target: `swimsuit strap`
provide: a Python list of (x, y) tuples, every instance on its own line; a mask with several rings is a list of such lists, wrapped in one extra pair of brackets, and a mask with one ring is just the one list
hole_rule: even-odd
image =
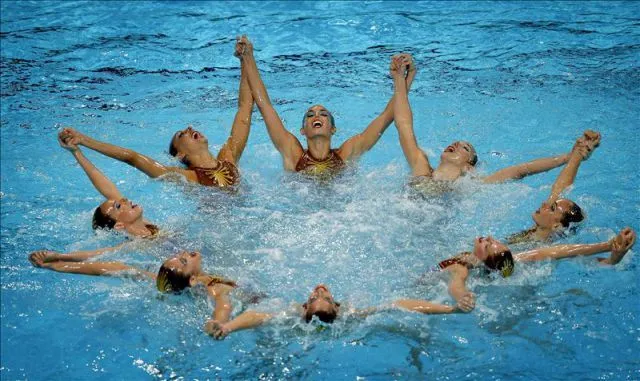
[(469, 263), (463, 259), (463, 256), (471, 254), (470, 252), (463, 252), (456, 256), (439, 262), (438, 267), (442, 270), (446, 269), (446, 268), (455, 264), (458, 264), (467, 267), (469, 267)]
[(236, 282), (233, 281), (225, 278), (221, 276), (213, 275), (209, 275), (212, 279), (207, 283), (207, 287), (214, 286), (212, 285), (219, 284), (223, 284), (235, 287), (237, 286)]

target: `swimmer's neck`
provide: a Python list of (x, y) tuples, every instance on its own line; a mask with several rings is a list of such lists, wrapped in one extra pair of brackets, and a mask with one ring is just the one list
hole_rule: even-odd
[(329, 156), (331, 148), (331, 141), (330, 137), (322, 136), (315, 136), (317, 137), (307, 139), (307, 145), (309, 154), (315, 159), (320, 160), (326, 159)]
[(189, 155), (188, 158), (190, 166), (191, 167), (211, 168), (215, 168), (218, 164), (218, 160), (212, 155), (210, 151), (207, 151), (200, 154), (194, 155)]
[(541, 227), (541, 226), (536, 225), (529, 231), (531, 231), (530, 235), (533, 239), (541, 241), (549, 241), (554, 233), (553, 229)]
[(141, 218), (130, 224), (125, 227), (126, 232), (130, 235), (136, 237), (144, 238), (149, 237), (153, 235), (153, 233), (147, 226), (149, 222)]
[(459, 178), (465, 174), (464, 168), (462, 168), (454, 164), (446, 162), (440, 162), (439, 166), (434, 170), (432, 176), (434, 180), (445, 181), (453, 181)]

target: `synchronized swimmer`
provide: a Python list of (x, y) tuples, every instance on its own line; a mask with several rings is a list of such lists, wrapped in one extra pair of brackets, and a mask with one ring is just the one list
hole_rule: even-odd
[[(466, 141), (455, 141), (442, 152), (440, 164), (434, 170), (423, 150), (418, 146), (413, 129), (413, 116), (407, 95), (417, 72), (412, 56), (405, 53), (391, 57), (390, 73), (394, 84), (394, 91), (384, 110), (360, 133), (348, 139), (337, 149), (332, 148), (332, 136), (337, 130), (332, 113), (321, 105), (311, 106), (303, 116), (300, 134), (305, 137), (307, 149), (285, 127), (271, 102), (253, 56), (253, 44), (244, 36), (237, 38), (234, 54), (240, 61), (241, 71), (237, 111), (229, 137), (217, 155), (211, 154), (206, 136), (190, 126), (175, 133), (170, 141), (169, 153), (180, 160), (186, 168), (166, 166), (137, 152), (93, 139), (71, 128), (62, 129), (58, 138), (60, 145), (71, 152), (94, 186), (107, 199), (95, 209), (92, 225), (94, 229), (113, 229), (129, 236), (147, 239), (157, 236), (159, 227), (143, 218), (143, 208), (125, 198), (113, 183), (85, 157), (80, 147), (86, 147), (132, 166), (153, 178), (175, 173), (192, 183), (224, 189), (235, 189), (240, 180), (238, 163), (248, 141), (254, 102), (263, 117), (270, 138), (282, 157), (284, 170), (301, 173), (319, 179), (329, 179), (373, 147), (391, 123), (395, 122), (399, 135), (400, 145), (411, 169), (412, 185), (427, 184), (428, 189), (443, 191), (455, 180), (474, 173), (478, 158), (474, 147)], [(392, 299), (385, 305), (356, 310), (340, 305), (326, 285), (320, 284), (313, 289), (305, 303), (279, 313), (307, 322), (316, 319), (329, 324), (342, 316), (360, 317), (395, 309), (399, 309), (426, 314), (468, 313), (475, 308), (475, 294), (466, 287), (468, 277), (496, 272), (503, 277), (510, 277), (519, 263), (561, 259), (610, 252), (609, 258), (597, 258), (602, 265), (618, 264), (635, 243), (636, 234), (631, 228), (625, 228), (609, 241), (587, 244), (565, 244), (536, 248), (513, 254), (508, 246), (491, 237), (476, 237), (472, 250), (442, 261), (431, 270), (450, 274), (448, 290), (456, 304), (450, 305), (419, 299)], [(204, 324), (204, 331), (219, 340), (235, 331), (254, 328), (272, 320), (275, 314), (248, 309), (232, 319), (231, 292), (239, 287), (234, 281), (202, 271), (200, 253), (183, 251), (164, 261), (156, 274), (117, 261), (101, 262), (93, 259), (120, 248), (122, 244), (113, 247), (62, 254), (44, 249), (31, 253), (28, 260), (35, 266), (65, 273), (107, 276), (119, 275), (155, 281), (158, 291), (178, 293), (190, 287), (204, 287), (215, 305), (211, 318)], [(504, 182), (543, 172), (564, 165), (551, 189), (550, 195), (533, 214), (534, 226), (505, 240), (509, 245), (524, 242), (549, 242), (559, 238), (576, 223), (585, 219), (582, 209), (572, 201), (561, 197), (562, 193), (574, 183), (579, 167), (600, 144), (600, 134), (587, 129), (577, 140), (569, 153), (512, 166), (480, 179), (484, 183)]]

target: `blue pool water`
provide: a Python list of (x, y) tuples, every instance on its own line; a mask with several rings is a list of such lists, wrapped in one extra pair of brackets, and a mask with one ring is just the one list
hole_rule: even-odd
[[(640, 272), (637, 246), (615, 269), (599, 268), (591, 258), (519, 267), (510, 279), (472, 279), (468, 285), (478, 297), (476, 309), (468, 315), (427, 316), (395, 312), (339, 323), (324, 331), (282, 324), (234, 334), (220, 343), (203, 334), (201, 328), (212, 308), (198, 293), (161, 298), (150, 283), (68, 275), (33, 268), (26, 259), (29, 252), (42, 248), (65, 251), (110, 245), (123, 238), (91, 231), (91, 212), (101, 200), (70, 155), (58, 146), (55, 135), (62, 126), (72, 126), (97, 138), (131, 148), (170, 164), (167, 144), (174, 131), (191, 123), (206, 133), (215, 152), (228, 135), (236, 105), (239, 64), (232, 54), (235, 34), (247, 33), (254, 42), (259, 69), (281, 116), (294, 134), (307, 106), (321, 102), (334, 112), (338, 129), (336, 144), (362, 130), (384, 107), (393, 90), (387, 74), (390, 54), (408, 50), (415, 56), (419, 72), (410, 96), (418, 140), (437, 164), (439, 151), (458, 138), (471, 141), (479, 152), (479, 171), (486, 173), (533, 158), (567, 152), (584, 129), (596, 129), (604, 135), (601, 146), (583, 166), (570, 194), (589, 214), (581, 229), (563, 242), (594, 242), (608, 239), (626, 225), (640, 230), (640, 161), (638, 127), (640, 116), (640, 2), (407, 3), (397, 2), (268, 3), (26, 2), (0, 2), (1, 30), (1, 332), (1, 379), (360, 379), (640, 379)], [(392, 125), (351, 176), (325, 186), (284, 176), (281, 161), (256, 110), (248, 145), (240, 163), (244, 184), (240, 194), (233, 196), (148, 178), (132, 168), (87, 151), (87, 156), (113, 180), (127, 196), (144, 206), (147, 217), (174, 234), (162, 244), (109, 254), (108, 258), (151, 269), (179, 248), (202, 250), (206, 268), (240, 281), (280, 302), (303, 301), (313, 284), (328, 283), (339, 300), (358, 308), (379, 305), (403, 296), (449, 302), (445, 278), (436, 274), (420, 280), (426, 268), (470, 246), (475, 235), (505, 236), (530, 226), (530, 214), (546, 197), (559, 170), (511, 183), (486, 187), (465, 180), (454, 193), (440, 199), (414, 200), (404, 191), (408, 170)]]

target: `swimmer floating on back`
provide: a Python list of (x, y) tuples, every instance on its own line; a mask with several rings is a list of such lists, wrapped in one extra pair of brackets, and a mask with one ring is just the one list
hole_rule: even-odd
[(582, 137), (578, 138), (572, 150), (568, 162), (562, 170), (552, 187), (549, 197), (532, 215), (535, 226), (520, 233), (507, 237), (506, 243), (512, 244), (530, 241), (550, 241), (570, 227), (571, 223), (581, 222), (584, 218), (582, 210), (577, 204), (568, 199), (561, 199), (560, 196), (564, 190), (573, 184), (581, 162), (588, 159), (590, 155), (600, 142), (600, 134), (594, 131), (587, 130)]
[(209, 151), (208, 141), (205, 135), (190, 126), (175, 133), (170, 142), (169, 153), (183, 162), (187, 168), (166, 166), (146, 156), (131, 150), (96, 140), (69, 128), (63, 131), (65, 139), (69, 140), (75, 144), (82, 145), (139, 169), (150, 177), (154, 178), (171, 173), (177, 173), (183, 176), (190, 182), (221, 188), (231, 187), (239, 183), (239, 173), (237, 166), (247, 142), (250, 129), (253, 100), (246, 76), (244, 64), (241, 59), (241, 74), (238, 104), (238, 109), (232, 127), (230, 135), (216, 157)]
[(212, 316), (216, 321), (227, 322), (232, 310), (229, 294), (236, 286), (235, 282), (218, 276), (213, 276), (201, 271), (201, 256), (199, 252), (188, 252), (184, 251), (164, 261), (157, 274), (135, 268), (120, 262), (85, 262), (88, 257), (78, 253), (63, 255), (53, 254), (42, 251), (29, 254), (29, 260), (34, 266), (59, 272), (76, 274), (100, 276), (141, 276), (155, 280), (157, 289), (162, 292), (170, 292), (177, 293), (189, 287), (195, 287), (199, 285), (206, 287), (209, 297), (215, 301), (215, 308)]
[(514, 272), (515, 262), (526, 262), (541, 261), (551, 259), (555, 260), (579, 256), (588, 256), (611, 251), (609, 258), (597, 258), (601, 264), (612, 265), (619, 263), (636, 241), (636, 233), (631, 228), (625, 228), (615, 237), (608, 241), (592, 244), (569, 244), (538, 248), (513, 255), (508, 247), (492, 237), (480, 237), (475, 240), (473, 252), (462, 253), (455, 257), (439, 262), (438, 270), (450, 272), (451, 276), (449, 287), (449, 292), (455, 300), (464, 299), (474, 295), (465, 287), (470, 269), (483, 268), (489, 271), (496, 271), (504, 277), (508, 277)]
[[(324, 177), (335, 173), (345, 166), (345, 163), (354, 160), (373, 147), (384, 132), (394, 119), (393, 103), (391, 99), (383, 112), (369, 124), (363, 132), (348, 139), (336, 150), (331, 147), (332, 136), (336, 131), (335, 121), (331, 113), (322, 105), (311, 106), (304, 115), (300, 132), (307, 139), (307, 149), (305, 149), (297, 138), (285, 128), (279, 116), (273, 106), (259, 72), (253, 54), (253, 46), (245, 36), (238, 39), (237, 50), (242, 52), (242, 56), (247, 68), (247, 75), (253, 96), (265, 122), (269, 136), (282, 157), (285, 170), (299, 172), (314, 176)], [(415, 69), (411, 55), (403, 54), (397, 57), (404, 64), (399, 72), (403, 82), (405, 91), (408, 91), (415, 75)]]
[[(440, 165), (434, 169), (430, 164), (426, 154), (419, 146), (414, 135), (412, 110), (409, 103), (406, 84), (403, 78), (404, 68), (402, 62), (394, 58), (391, 65), (391, 75), (394, 81), (395, 89), (393, 106), (396, 126), (399, 134), (400, 144), (411, 169), (411, 175), (417, 178), (425, 178), (442, 181), (452, 181), (474, 171), (478, 159), (475, 149), (470, 143), (463, 141), (458, 141), (451, 144), (442, 152)], [(513, 179), (520, 179), (524, 177), (553, 169), (566, 163), (569, 158), (568, 154), (540, 159), (506, 168), (481, 179), (486, 183), (498, 183)]]
[[(325, 285), (321, 284), (315, 287), (304, 304), (297, 306), (295, 314), (307, 323), (311, 322), (314, 316), (324, 323), (333, 323), (340, 315), (349, 314), (361, 317), (377, 312), (393, 309), (403, 309), (426, 314), (447, 314), (459, 312), (468, 312), (474, 308), (474, 300), (469, 297), (464, 298), (455, 306), (449, 306), (416, 299), (403, 299), (393, 302), (390, 306), (371, 308), (365, 310), (346, 312), (342, 311), (340, 303), (336, 302), (332, 294)], [(228, 322), (224, 322), (213, 319), (206, 322), (204, 330), (217, 339), (222, 339), (232, 332), (256, 327), (273, 318), (273, 314), (248, 310)]]
[[(132, 237), (147, 238), (153, 238), (159, 233), (159, 228), (145, 219), (143, 215), (143, 208), (127, 199), (123, 196), (114, 184), (87, 159), (77, 145), (71, 143), (64, 131), (59, 134), (59, 142), (62, 147), (70, 151), (87, 175), (95, 188), (107, 199), (94, 210), (92, 225), (93, 229), (112, 229), (123, 232)], [(87, 259), (106, 252), (116, 250), (123, 246), (126, 242), (115, 246), (86, 251), (75, 252), (77, 258)], [(60, 255), (52, 251), (40, 251), (52, 255)]]

